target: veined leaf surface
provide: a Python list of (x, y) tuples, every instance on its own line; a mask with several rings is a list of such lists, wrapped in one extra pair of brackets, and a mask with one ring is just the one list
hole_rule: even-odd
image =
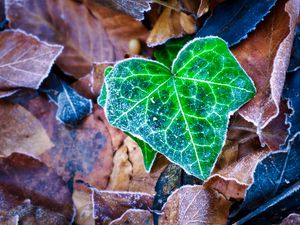
[(222, 39), (214, 37), (197, 38), (186, 44), (178, 54), (172, 65), (171, 69), (156, 61), (138, 58), (127, 59), (116, 64), (105, 80), (107, 87), (106, 116), (111, 124), (147, 142), (153, 149), (158, 151), (183, 168), (189, 173), (201, 179), (208, 177), (224, 142), (230, 114), (254, 96), (255, 90), (253, 83), (230, 52), (226, 44)]

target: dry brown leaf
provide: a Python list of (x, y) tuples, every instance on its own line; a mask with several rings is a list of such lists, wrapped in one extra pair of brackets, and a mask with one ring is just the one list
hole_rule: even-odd
[(134, 17), (139, 20), (143, 20), (144, 18), (144, 12), (146, 12), (150, 10), (151, 9), (150, 4), (151, 0), (105, 0), (93, 0), (96, 2), (110, 8), (123, 12), (129, 15)]
[(152, 214), (148, 211), (147, 210), (135, 209), (128, 209), (121, 217), (111, 222), (110, 225), (122, 225), (126, 224), (135, 225), (153, 225), (153, 218)]
[[(65, 181), (80, 179), (100, 189), (106, 188), (113, 165), (113, 149), (111, 137), (101, 117), (104, 110), (94, 105), (93, 112), (76, 126), (72, 127), (67, 127), (56, 120), (56, 105), (48, 100), (45, 96), (35, 96), (31, 97), (27, 94), (19, 98), (19, 103), (34, 115), (44, 127), (54, 146), (39, 156), (39, 158), (49, 166), (55, 169), (58, 174), (62, 176)], [(75, 189), (80, 188), (75, 185)]]
[(209, 6), (210, 0), (201, 0), (201, 2), (198, 9), (197, 14), (198, 17), (200, 17), (206, 13), (208, 12), (209, 8)]
[(187, 224), (191, 223), (192, 224), (202, 225), (213, 224), (219, 224), (217, 225), (227, 224), (227, 221), (229, 210), (231, 203), (225, 199), (222, 195), (211, 189), (199, 185), (197, 186), (184, 186), (172, 193), (162, 210), (163, 212), (159, 219), (159, 225), (166, 225), (173, 224), (171, 225)]
[(289, 62), (293, 40), (295, 27), (299, 11), (299, 4), (298, 0), (293, 0), (287, 1), (283, 0), (278, 2), (273, 10), (257, 28), (254, 32), (250, 34), (248, 38), (232, 49), (232, 51), (248, 74), (253, 80), (257, 89), (257, 94), (252, 100), (239, 110), (239, 113), (247, 120), (253, 123), (260, 130), (264, 128), (273, 119), (279, 114), (279, 108), (281, 95), (285, 79), (286, 72)]
[(18, 152), (25, 153), (36, 157), (40, 155), (52, 147), (53, 145), (46, 131), (41, 124), (37, 118), (27, 110), (18, 104), (14, 104), (3, 101), (0, 101), (0, 155), (9, 156), (12, 152)]
[(94, 225), (95, 223), (95, 221), (93, 217), (93, 206), (91, 196), (92, 195), (88, 192), (83, 192), (74, 190), (72, 197), (76, 210), (76, 216), (75, 221), (77, 224), (84, 225)]
[(62, 51), (63, 47), (58, 45), (51, 45), (45, 42), (40, 41), (39, 39), (31, 35), (29, 35), (19, 30), (6, 30), (0, 33), (0, 98), (8, 96), (12, 94), (21, 88), (29, 88), (38, 89), (41, 83), (48, 75), (49, 71), (55, 60)]
[(107, 189), (116, 191), (122, 191), (145, 192), (151, 194), (155, 194), (155, 186), (158, 179), (163, 169), (167, 166), (168, 162), (164, 157), (158, 156), (152, 168), (151, 173), (147, 173), (145, 169), (143, 161), (143, 157), (140, 149), (136, 143), (131, 138), (127, 137), (124, 142), (124, 143), (116, 152), (114, 156), (114, 165), (113, 169)]
[(19, 28), (24, 30), (37, 36), (41, 39), (53, 43), (58, 43), (64, 46), (64, 50), (58, 59), (57, 64), (66, 72), (78, 78), (88, 74), (91, 70), (93, 62), (112, 61), (123, 59), (124, 55), (128, 49), (128, 43), (131, 38), (146, 39), (147, 31), (143, 25), (130, 16), (124, 15), (88, 0), (83, 2), (68, 0), (60, 0), (56, 1), (50, 0), (42, 1), (26, 0), (6, 0), (7, 16), (10, 21), (10, 25), (14, 28)]
[[(196, 28), (196, 23), (192, 16), (189, 16), (182, 12), (176, 11), (168, 7), (166, 7), (155, 24), (149, 35), (148, 39), (147, 40), (147, 45), (151, 47), (165, 43), (168, 39), (177, 37), (181, 37), (185, 34), (191, 34), (195, 32)], [(167, 2), (171, 5), (174, 4), (178, 1), (176, 0), (170, 0)]]
[(223, 168), (219, 170), (215, 170), (209, 178), (209, 179), (205, 181), (204, 186), (212, 188), (218, 191), (224, 195), (228, 199), (232, 198), (240, 200), (244, 198), (245, 192), (248, 187), (252, 182), (253, 177), (252, 176), (257, 163), (261, 159), (267, 154), (269, 153), (269, 149), (264, 149), (247, 155), (238, 159), (238, 160)]
[(71, 194), (66, 184), (53, 170), (49, 168), (43, 163), (36, 159), (26, 155), (18, 153), (14, 153), (6, 158), (0, 158), (0, 178), (1, 182), (0, 187), (0, 197), (1, 201), (0, 208), (0, 221), (9, 219), (15, 215), (19, 215), (19, 224), (44, 224), (46, 225), (55, 224), (59, 225), (68, 224), (73, 220), (73, 206)]
[(113, 220), (121, 217), (124, 212), (129, 209), (142, 209), (147, 210), (152, 208), (153, 200), (153, 196), (145, 193), (129, 192), (122, 192), (104, 191), (93, 189), (93, 194), (94, 215), (96, 219), (96, 224), (107, 224)]

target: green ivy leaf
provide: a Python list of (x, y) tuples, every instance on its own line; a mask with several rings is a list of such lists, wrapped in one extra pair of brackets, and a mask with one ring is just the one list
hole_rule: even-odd
[(224, 143), (230, 114), (231, 114), (255, 95), (255, 88), (253, 83), (231, 53), (223, 40), (216, 37), (209, 37), (205, 38), (197, 38), (186, 44), (178, 54), (172, 65), (171, 69), (158, 62), (140, 58), (133, 58), (118, 62), (113, 69), (105, 79), (107, 93), (106, 114), (109, 121), (112, 125), (117, 127), (148, 143), (153, 149), (158, 151), (183, 168), (189, 173), (201, 179), (206, 179), (209, 175)]
[[(151, 169), (156, 157), (157, 153), (157, 152), (153, 150), (151, 146), (145, 142), (131, 135), (130, 133), (126, 132), (125, 133), (133, 139), (138, 145), (141, 149), (143, 157), (144, 165), (147, 172), (150, 172)], [(105, 107), (106, 97), (107, 97), (106, 90), (106, 86), (104, 82), (102, 87), (100, 95), (98, 98), (98, 104), (104, 108)], [(112, 70), (114, 68), (110, 66), (106, 68), (104, 72), (105, 77), (107, 77)]]
[(158, 47), (154, 52), (153, 54), (154, 54), (155, 59), (168, 67), (171, 67), (173, 61), (176, 57), (181, 48), (189, 41), (192, 39), (190, 36), (186, 36), (181, 38), (172, 39), (168, 41), (163, 45)]

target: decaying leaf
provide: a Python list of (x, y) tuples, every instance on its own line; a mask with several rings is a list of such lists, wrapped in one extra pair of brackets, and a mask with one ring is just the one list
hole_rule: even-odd
[(135, 225), (153, 225), (153, 218), (151, 212), (147, 211), (148, 210), (134, 209), (128, 209), (121, 217), (111, 222), (110, 225), (122, 225), (126, 224)]
[(0, 158), (0, 197), (1, 201), (0, 208), (0, 223), (17, 215), (18, 217), (18, 223), (27, 224), (43, 224), (48, 225), (53, 224), (62, 225), (66, 225), (71, 223), (73, 219), (73, 208), (72, 197), (67, 185), (52, 169), (48, 168), (45, 164), (34, 158), (18, 153), (14, 153), (6, 158)]
[(8, 156), (14, 152), (21, 152), (37, 157), (49, 149), (53, 148), (53, 144), (50, 139), (46, 131), (38, 119), (34, 117), (34, 115), (20, 105), (16, 104), (9, 103), (4, 101), (0, 101), (0, 155)]
[(212, 189), (209, 189), (202, 186), (184, 186), (175, 191), (168, 199), (167, 203), (163, 206), (163, 213), (159, 220), (159, 225), (167, 225), (194, 224), (203, 225), (212, 224), (227, 225), (227, 219), (231, 203), (222, 196)]
[[(147, 45), (151, 47), (158, 45), (160, 45), (164, 43), (171, 38), (180, 37), (181, 37), (185, 34), (192, 34), (194, 33), (196, 28), (196, 24), (194, 18), (182, 12), (176, 11), (170, 8), (166, 7), (163, 12), (160, 16), (158, 20), (156, 21), (155, 25), (151, 31), (147, 40)], [(169, 4), (173, 4), (179, 0), (169, 0)]]
[(26, 34), (20, 30), (8, 30), (0, 33), (0, 98), (5, 97), (14, 93), (21, 88), (29, 88), (38, 89), (42, 81), (47, 77), (51, 67), (58, 56), (62, 51), (63, 47), (59, 45), (51, 45), (41, 41), (37, 38), (31, 35)]
[(47, 94), (48, 97), (56, 104), (58, 108), (57, 110), (56, 117), (60, 122), (71, 125), (74, 125), (86, 116), (91, 113), (92, 109), (92, 101), (85, 98), (81, 96), (69, 85), (63, 80), (54, 73), (50, 73), (50, 76), (46, 79), (41, 88), (41, 92), (42, 91)]
[(300, 155), (300, 133), (291, 139), (286, 149), (272, 153), (263, 158), (257, 165), (255, 169), (253, 184), (247, 189), (244, 201), (238, 209), (232, 213), (232, 222), (238, 221), (237, 224), (245, 224), (250, 223), (255, 224), (259, 223), (264, 224), (271, 224), (278, 223), (290, 213), (300, 208), (300, 163), (299, 159)]
[(197, 16), (200, 17), (206, 13), (208, 12), (209, 8), (209, 6), (210, 0), (201, 0), (197, 13)]
[(251, 33), (248, 38), (239, 45), (232, 49), (233, 52), (242, 66), (253, 80), (257, 88), (257, 94), (251, 101), (239, 110), (240, 115), (257, 126), (258, 132), (269, 124), (279, 113), (280, 99), (284, 84), (285, 76), (288, 66), (293, 40), (295, 27), (299, 11), (299, 0), (291, 0), (287, 1), (283, 0), (278, 2), (273, 10), (257, 28), (255, 32)]
[[(107, 129), (107, 127), (103, 121), (106, 120), (103, 116), (102, 110), (96, 106), (93, 109), (93, 113), (80, 122), (77, 126), (68, 127), (56, 120), (56, 105), (48, 100), (44, 95), (31, 97), (26, 95), (21, 98), (13, 101), (18, 102), (35, 116), (40, 122), (46, 130), (49, 137), (54, 145), (52, 148), (40, 155), (41, 160), (56, 171), (65, 181), (69, 181), (72, 185), (72, 179), (77, 180), (77, 179), (82, 180), (100, 189), (106, 188), (110, 174), (111, 174), (113, 165), (113, 154), (112, 139)], [(75, 189), (77, 188), (75, 184)]]
[(292, 113), (292, 114), (287, 117), (287, 121), (289, 124), (288, 135), (287, 140), (291, 139), (294, 135), (300, 131), (300, 119), (299, 115), (300, 109), (300, 89), (299, 91), (300, 83), (300, 70), (295, 71), (295, 72), (287, 74), (287, 77), (283, 96), (288, 100), (289, 106), (293, 112)]
[(94, 213), (96, 220), (96, 224), (108, 224), (112, 221), (122, 216), (125, 211), (129, 209), (141, 209), (148, 210), (152, 208), (153, 200), (153, 196), (145, 193), (131, 192), (122, 192), (104, 191), (92, 189)]
[(300, 67), (300, 19), (296, 28), (294, 40), (292, 51), (290, 62), (289, 66), (288, 71), (291, 72), (298, 70)]
[(32, 0), (28, 1), (22, 0), (6, 0), (7, 15), (12, 28), (19, 28), (37, 36), (42, 40), (52, 43), (58, 43), (64, 46), (64, 50), (58, 59), (57, 64), (66, 72), (78, 78), (88, 74), (91, 70), (93, 62), (112, 61), (122, 59), (127, 51), (128, 45), (128, 41), (133, 38), (144, 39), (147, 31), (142, 24), (131, 17), (111, 10), (100, 5), (89, 1), (83, 3), (78, 1), (64, 0), (52, 1), (54, 0), (38, 1)]
[(255, 29), (258, 23), (263, 20), (265, 16), (269, 13), (271, 8), (273, 7), (277, 0), (253, 0), (250, 2), (246, 0), (236, 0), (234, 1), (226, 1), (219, 5), (214, 9), (213, 14), (206, 22), (196, 35), (198, 37), (204, 37), (209, 35), (213, 35), (218, 36), (227, 41), (229, 46), (235, 45), (247, 37), (247, 34)]
[(134, 17), (139, 20), (143, 20), (144, 18), (144, 12), (146, 12), (150, 10), (151, 9), (150, 4), (151, 0), (93, 0), (96, 2), (110, 8), (124, 12), (129, 15)]

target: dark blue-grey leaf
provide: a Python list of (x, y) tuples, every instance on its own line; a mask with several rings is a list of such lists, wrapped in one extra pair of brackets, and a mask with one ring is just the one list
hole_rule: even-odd
[(300, 138), (300, 133), (290, 140), (286, 150), (271, 153), (257, 164), (254, 174), (254, 183), (247, 189), (245, 198), (239, 209), (239, 211), (231, 214), (231, 222), (234, 222), (238, 220), (237, 224), (262, 224), (266, 225), (280, 222), (284, 218), (290, 213), (300, 208)]
[(271, 9), (275, 4), (277, 0), (251, 0), (253, 1), (245, 0), (228, 0), (223, 3), (219, 4), (215, 9), (212, 16), (208, 19), (204, 25), (198, 32), (196, 35), (198, 37), (203, 37), (211, 35), (218, 36), (227, 41), (229, 46), (239, 43), (241, 40), (246, 38), (248, 33), (255, 29), (258, 23), (269, 13)]
[(66, 124), (74, 124), (82, 119), (92, 111), (92, 101), (81, 96), (71, 87), (68, 84), (53, 73), (51, 73), (49, 77), (45, 80), (40, 90), (48, 95), (48, 97), (59, 107), (56, 114), (56, 118), (60, 121)]
[(300, 25), (298, 25), (295, 32), (295, 36), (294, 40), (293, 45), (291, 56), (290, 62), (288, 70), (288, 72), (292, 72), (298, 70), (300, 67)]
[(283, 95), (288, 101), (289, 107), (293, 109), (293, 113), (287, 117), (287, 122), (290, 124), (289, 133), (287, 140), (294, 136), (296, 133), (300, 131), (300, 70), (297, 70), (296, 72), (290, 73), (287, 74), (285, 86), (284, 90)]

